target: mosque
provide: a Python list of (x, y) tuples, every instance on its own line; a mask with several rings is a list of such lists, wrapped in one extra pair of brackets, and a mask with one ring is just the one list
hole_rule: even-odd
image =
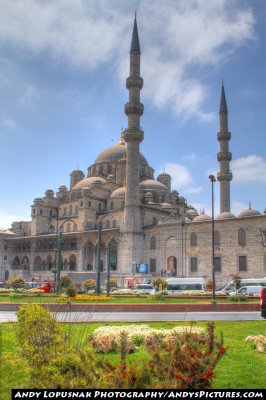
[(88, 168), (86, 176), (79, 168), (71, 172), (69, 188), (62, 184), (56, 193), (50, 189), (46, 190), (44, 197), (35, 198), (31, 207), (31, 221), (14, 222), (11, 229), (0, 229), (0, 279), (5, 280), (12, 275), (22, 275), (27, 281), (37, 276), (41, 279), (53, 279), (58, 262), (57, 251), (59, 235), (62, 242), (60, 263), (62, 274), (69, 274), (76, 281), (90, 277), (94, 280), (98, 270), (104, 278), (109, 267), (112, 277), (116, 277), (121, 286), (126, 278), (133, 275), (143, 280), (157, 275), (180, 277), (199, 277), (212, 278), (213, 267), (215, 271), (217, 284), (229, 281), (232, 275), (237, 273), (244, 277), (266, 277), (266, 210), (263, 214), (250, 207), (236, 216), (230, 212), (230, 183), (233, 177), (230, 168), (231, 155), (229, 148), (231, 134), (228, 130), (228, 113), (224, 88), (222, 84), (220, 101), (219, 120), (220, 130), (217, 135), (219, 150), (217, 157), (220, 167), (216, 178), (220, 188), (220, 213), (214, 220), (203, 212), (199, 214), (193, 206), (188, 204), (184, 197), (171, 188), (171, 176), (165, 172), (155, 178), (153, 169), (140, 151), (140, 144), (144, 138), (144, 133), (140, 126), (140, 119), (145, 109), (140, 100), (140, 94), (143, 84), (143, 80), (140, 75), (140, 60), (141, 56), (137, 22), (135, 17), (130, 50), (130, 63), (129, 76), (126, 81), (129, 97), (125, 107), (125, 113), (128, 119), (128, 125), (117, 144), (102, 151)]

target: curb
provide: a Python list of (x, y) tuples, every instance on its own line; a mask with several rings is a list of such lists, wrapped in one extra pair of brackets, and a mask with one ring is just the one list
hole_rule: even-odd
[(217, 303), (216, 305), (203, 303), (163, 304), (107, 304), (101, 303), (91, 304), (80, 304), (68, 302), (65, 304), (45, 303), (0, 303), (0, 311), (17, 311), (22, 304), (37, 304), (42, 306), (49, 311), (58, 312), (68, 312), (72, 311), (81, 312), (144, 312), (211, 312), (215, 311), (222, 312), (235, 312), (260, 311), (260, 303), (237, 303), (233, 304), (225, 303)]

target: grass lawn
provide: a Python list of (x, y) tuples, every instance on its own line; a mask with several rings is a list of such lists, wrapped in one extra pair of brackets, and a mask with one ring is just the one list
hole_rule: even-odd
[[(229, 348), (216, 368), (217, 377), (215, 377), (213, 388), (230, 388), (234, 389), (247, 388), (266, 388), (266, 354), (255, 353), (253, 344), (244, 342), (245, 338), (250, 335), (266, 334), (266, 321), (254, 321), (250, 322), (242, 321), (236, 322), (216, 322), (216, 336), (223, 332), (225, 346)], [(28, 380), (27, 366), (24, 360), (20, 357), (15, 334), (15, 323), (7, 323), (0, 326), (2, 338), (1, 342), (2, 346), (1, 352), (2, 362), (1, 372), (2, 380), (0, 387), (0, 399), (7, 400), (11, 398), (10, 388), (29, 387)], [(75, 343), (80, 340), (84, 343), (91, 332), (97, 327), (103, 325), (100, 323), (65, 324), (65, 329), (69, 330)], [(155, 322), (148, 325), (159, 328), (159, 327), (168, 329), (178, 325), (187, 325), (190, 323), (170, 322)], [(142, 346), (139, 351), (133, 354), (129, 355), (129, 359), (136, 359), (140, 361), (145, 359), (145, 350)], [(117, 354), (111, 354), (106, 356), (118, 361), (119, 357)], [(194, 326), (206, 326), (205, 322), (196, 322)], [(118, 325), (113, 323), (105, 325)]]
[[(96, 296), (93, 296), (95, 300), (83, 300), (71, 299), (71, 303), (84, 303), (86, 304), (93, 303), (128, 304), (144, 304), (167, 303), (212, 303), (211, 295), (210, 298), (185, 298), (181, 297), (171, 298), (166, 298), (162, 300), (157, 300), (149, 295), (145, 297), (111, 297), (107, 300), (95, 299)], [(0, 302), (21, 303), (48, 303), (65, 304), (67, 300), (59, 296), (51, 296), (47, 295), (18, 297), (20, 298), (0, 295)], [(216, 297), (217, 303), (233, 303), (227, 298), (222, 298)], [(251, 302), (255, 302), (259, 303), (259, 297), (254, 299), (247, 299), (244, 303)]]

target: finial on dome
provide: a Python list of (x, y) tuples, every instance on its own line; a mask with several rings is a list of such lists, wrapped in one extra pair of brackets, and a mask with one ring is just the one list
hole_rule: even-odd
[(118, 145), (125, 145), (125, 144), (122, 137), (123, 128), (121, 128), (120, 137), (120, 141), (119, 139)]

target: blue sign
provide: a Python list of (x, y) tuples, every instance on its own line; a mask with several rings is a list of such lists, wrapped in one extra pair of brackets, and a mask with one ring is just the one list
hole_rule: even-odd
[(147, 274), (148, 272), (148, 264), (144, 264), (144, 263), (142, 264), (137, 264), (136, 267), (136, 273), (140, 273)]

